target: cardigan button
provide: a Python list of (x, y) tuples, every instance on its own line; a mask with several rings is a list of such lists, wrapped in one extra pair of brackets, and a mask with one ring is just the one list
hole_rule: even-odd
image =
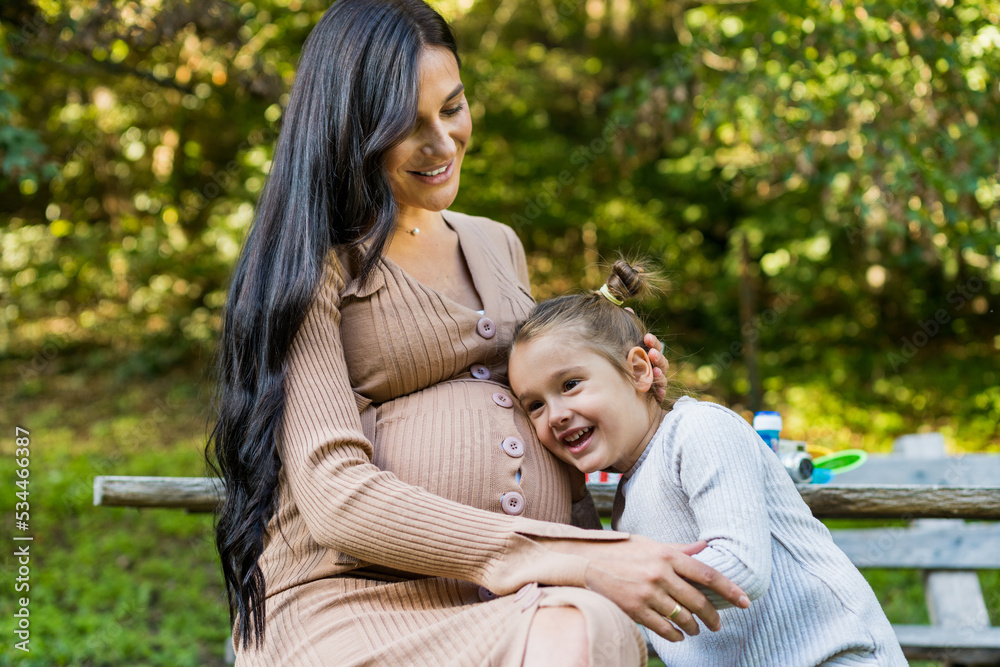
[(473, 377), (482, 380), (488, 380), (491, 376), (491, 372), (485, 365), (481, 364), (475, 364), (470, 367), (470, 371)]
[(477, 331), (479, 335), (485, 339), (490, 339), (495, 336), (496, 329), (494, 321), (488, 317), (483, 317), (477, 321)]
[(525, 452), (525, 447), (522, 441), (515, 437), (508, 437), (503, 440), (501, 444), (502, 450), (508, 455), (514, 458), (519, 458), (523, 456)]
[(501, 503), (502, 509), (506, 514), (515, 516), (523, 513), (525, 504), (524, 498), (519, 492), (507, 492), (501, 496)]
[(513, 401), (507, 394), (500, 392), (496, 392), (492, 394), (493, 401), (499, 406), (505, 408), (511, 408), (513, 405)]

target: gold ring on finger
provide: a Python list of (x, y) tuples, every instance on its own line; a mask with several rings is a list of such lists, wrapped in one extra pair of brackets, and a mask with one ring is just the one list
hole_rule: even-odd
[(666, 617), (670, 620), (673, 620), (680, 612), (682, 609), (682, 607), (678, 602), (675, 607), (671, 613)]

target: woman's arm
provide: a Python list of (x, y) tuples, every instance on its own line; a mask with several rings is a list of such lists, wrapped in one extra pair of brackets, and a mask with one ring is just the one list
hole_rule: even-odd
[(704, 592), (711, 592), (711, 597), (726, 601), (725, 606), (749, 607), (750, 601), (738, 586), (715, 570), (692, 557), (706, 548), (704, 542), (683, 545), (659, 543), (637, 535), (631, 535), (626, 542), (573, 542), (555, 539), (543, 541), (550, 549), (586, 557), (590, 563), (586, 576), (586, 587), (612, 600), (635, 621), (670, 641), (680, 641), (684, 636), (666, 619), (679, 603), (685, 611), (670, 619), (691, 636), (700, 632), (694, 616), (700, 618), (713, 632), (721, 628), (717, 611)]
[(653, 387), (659, 401), (662, 402), (666, 396), (667, 382), (667, 377), (666, 375), (669, 370), (669, 362), (662, 352), (663, 348), (662, 344), (654, 334), (648, 333), (644, 336), (644, 342), (649, 349), (648, 356), (650, 361), (653, 365), (654, 382)]
[(350, 385), (340, 334), (340, 295), (344, 284), (339, 271), (330, 270), (290, 350), (285, 383), (286, 397), (281, 458), (291, 495), (314, 540), (322, 546), (367, 562), (416, 573), (459, 578), (480, 584), (499, 594), (511, 593), (527, 582), (585, 586), (587, 558), (548, 550), (532, 537), (543, 536), (590, 540), (622, 540), (628, 536), (609, 532), (589, 531), (481, 510), (444, 499), (405, 482), (372, 464), (373, 448), (364, 435), (355, 396)]
[[(458, 578), (484, 585), (496, 594), (510, 594), (528, 582), (589, 587), (604, 594), (625, 609), (649, 593), (632, 573), (638, 569), (655, 582), (670, 582), (671, 590), (688, 586), (679, 577), (689, 576), (736, 602), (741, 591), (688, 557), (671, 552), (664, 558), (647, 560), (651, 552), (665, 547), (613, 531), (586, 531), (574, 527), (499, 514), (455, 503), (408, 484), (372, 464), (372, 447), (363, 434), (355, 397), (349, 382), (339, 330), (339, 296), (343, 287), (337, 273), (331, 271), (292, 346), (286, 380), (286, 403), (281, 457), (292, 498), (316, 543), (367, 562), (416, 573)], [(710, 609), (704, 617), (710, 625), (718, 622)], [(620, 549), (597, 549), (597, 545), (622, 544)], [(668, 604), (658, 599), (652, 605), (662, 607)], [(699, 600), (690, 600), (691, 608), (698, 608)], [(701, 567), (706, 577), (690, 570)]]

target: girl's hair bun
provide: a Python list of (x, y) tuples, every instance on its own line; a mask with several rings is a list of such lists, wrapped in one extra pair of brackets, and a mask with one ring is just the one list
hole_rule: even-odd
[(646, 296), (655, 291), (659, 291), (663, 280), (657, 273), (647, 269), (644, 262), (637, 260), (630, 261), (620, 258), (614, 262), (611, 272), (606, 282), (609, 290), (616, 298), (623, 300)]

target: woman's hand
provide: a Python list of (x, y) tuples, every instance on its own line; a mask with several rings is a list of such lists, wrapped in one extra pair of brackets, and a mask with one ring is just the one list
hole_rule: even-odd
[[(585, 557), (591, 561), (586, 573), (586, 587), (612, 600), (635, 621), (670, 641), (680, 641), (685, 637), (674, 624), (690, 636), (700, 632), (695, 617), (699, 618), (713, 631), (720, 629), (719, 615), (707, 598), (689, 582), (695, 582), (712, 590), (739, 607), (747, 608), (751, 601), (741, 589), (715, 570), (690, 557), (706, 547), (705, 541), (684, 545), (662, 544), (633, 534), (628, 540), (616, 542), (590, 542), (540, 539), (548, 548)], [(668, 621), (678, 604), (679, 611)]]
[(644, 338), (644, 342), (649, 349), (648, 357), (654, 366), (653, 372), (654, 376), (654, 380), (653, 387), (656, 392), (657, 400), (661, 403), (665, 397), (667, 385), (666, 374), (669, 369), (669, 362), (662, 353), (663, 345), (652, 333), (647, 333)]

